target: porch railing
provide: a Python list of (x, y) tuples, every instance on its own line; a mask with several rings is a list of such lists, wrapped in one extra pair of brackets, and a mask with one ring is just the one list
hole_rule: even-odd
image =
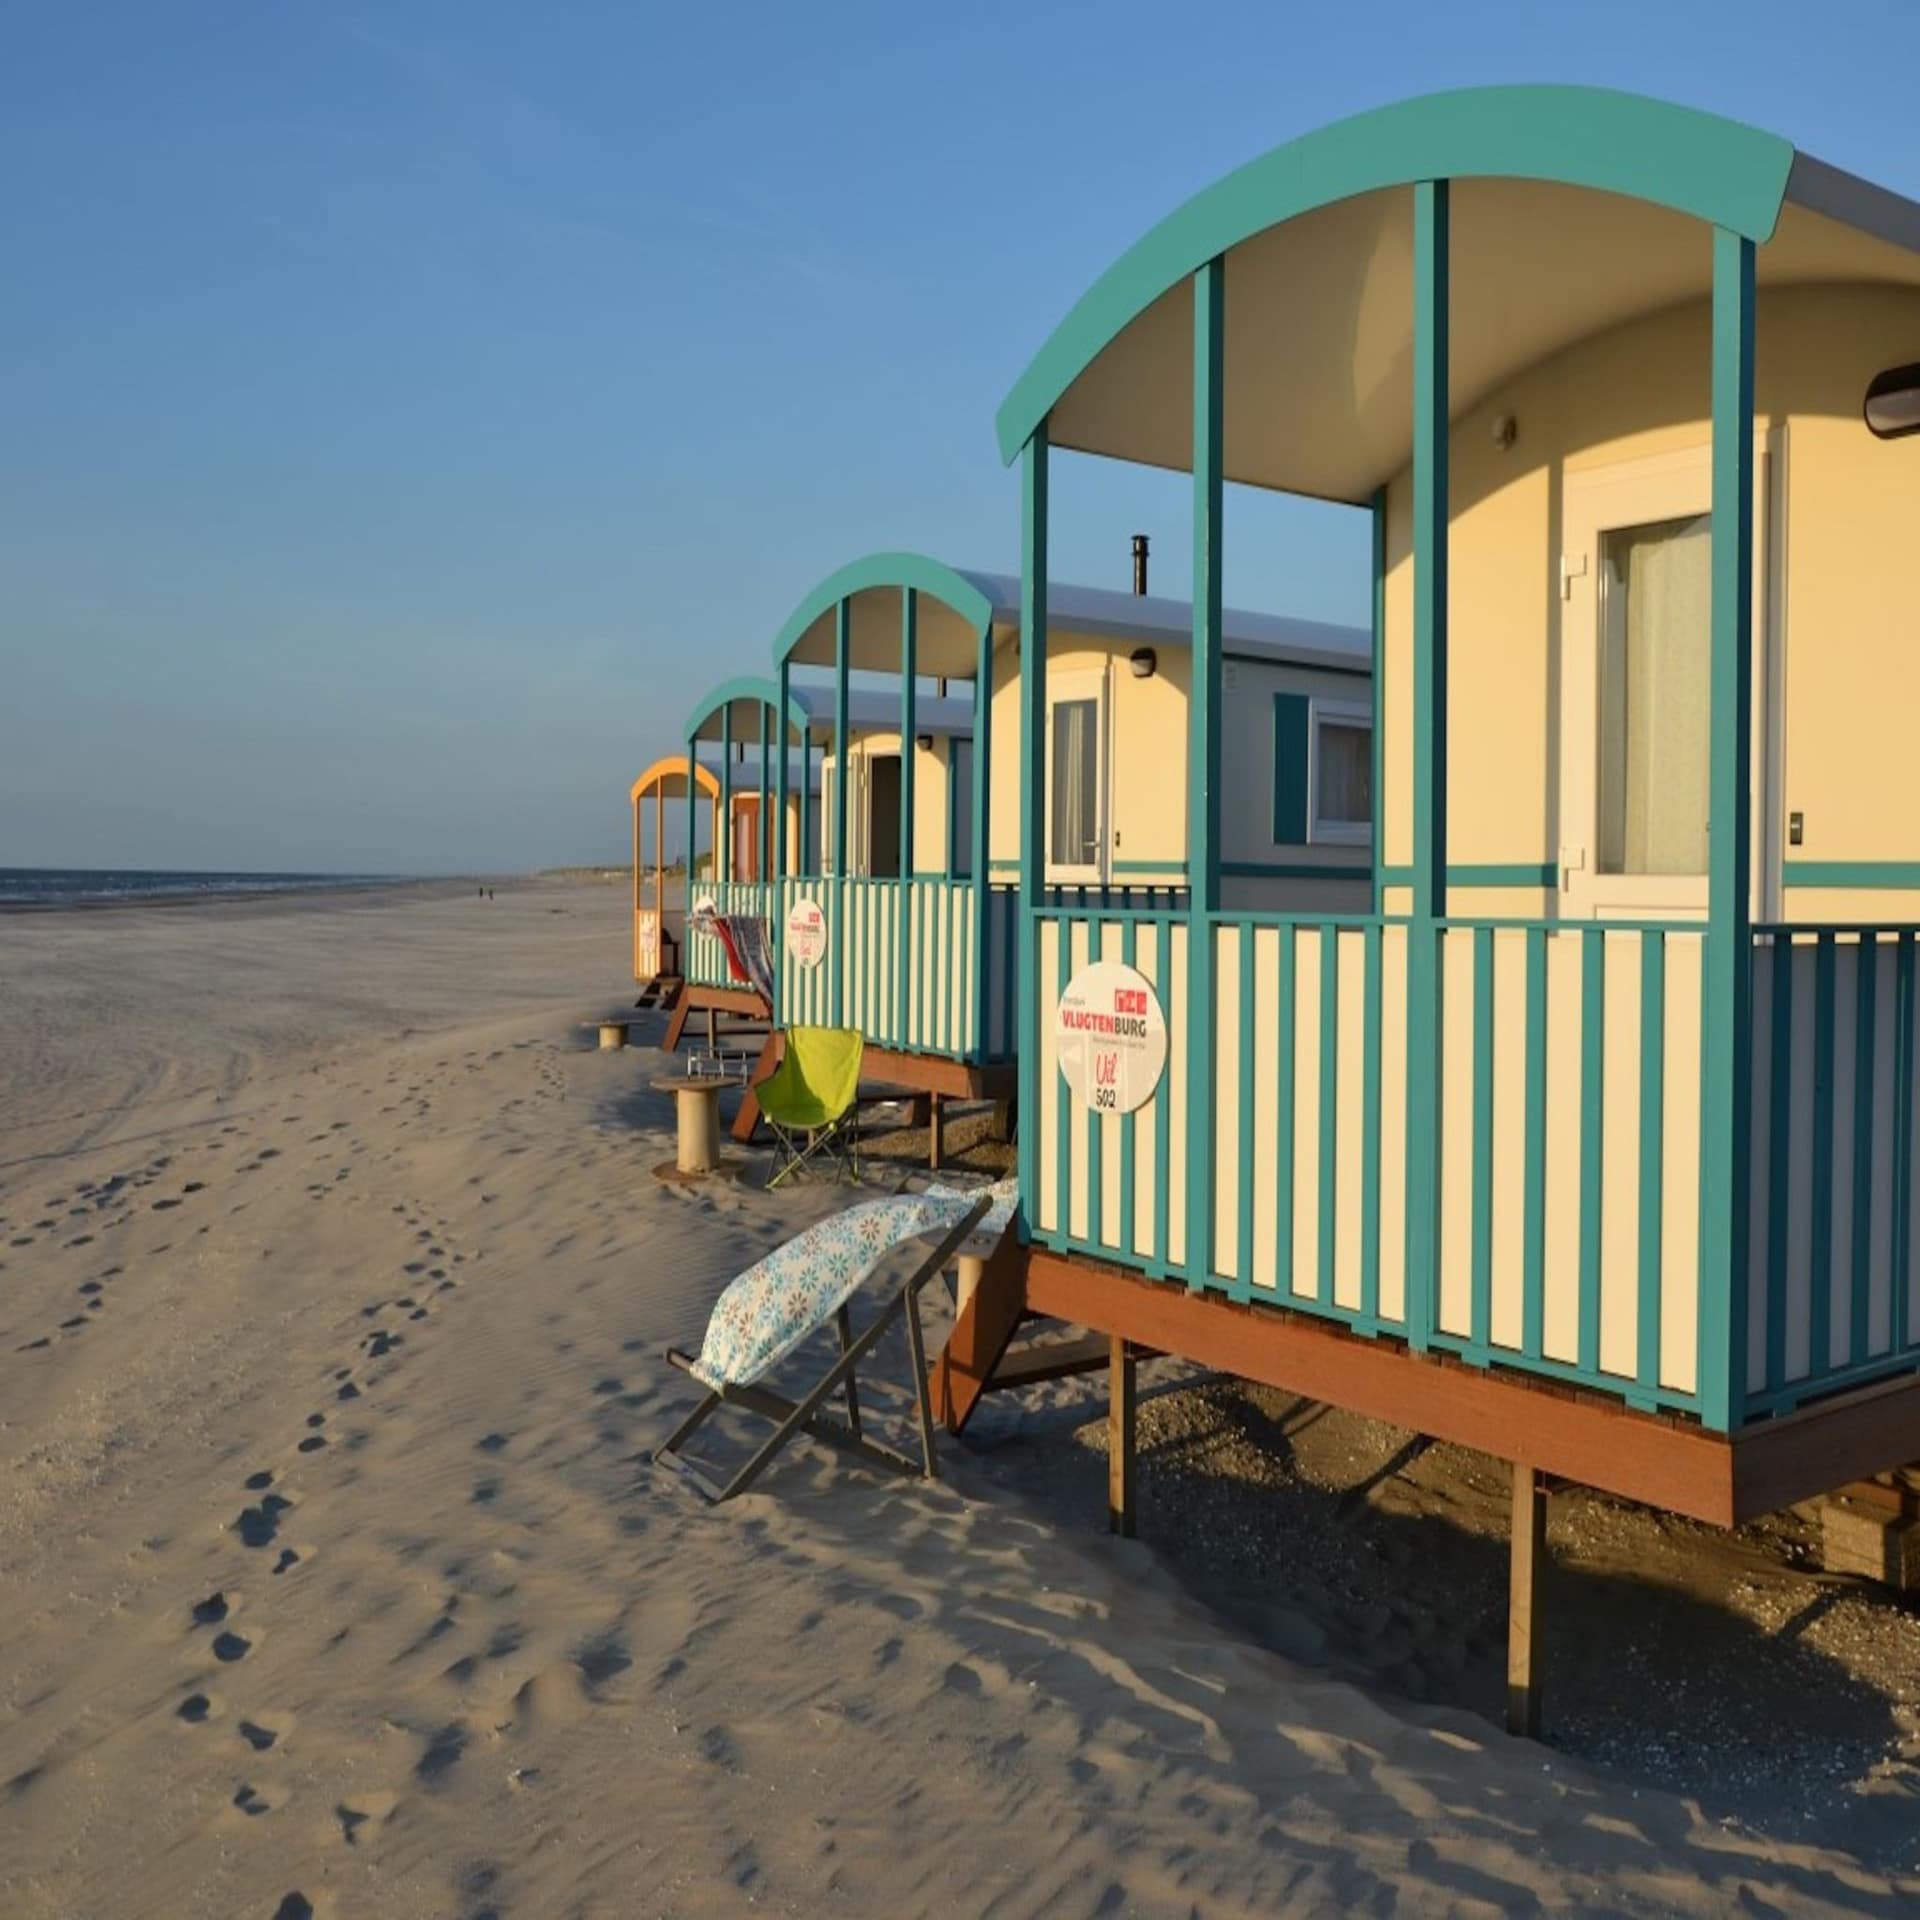
[(838, 883), (831, 877), (794, 878), (781, 882), (777, 933), (801, 901), (817, 903), (827, 925), (824, 951), (810, 965), (782, 938), (779, 961), (780, 1015), (783, 1023), (856, 1026), (876, 1046), (970, 1061), (1011, 1058), (1015, 1007), (1013, 936), (1018, 902), (1011, 889), (989, 888), (984, 924), (970, 879), (917, 878), (909, 881), (851, 876)]
[[(1266, 1300), (1495, 1363), (1608, 1389), (1639, 1405), (1693, 1408), (1698, 1383), (1701, 970), (1703, 930), (1698, 924), (1576, 926), (1449, 919), (1439, 927), (1438, 1005), (1410, 1004), (1408, 922), (1367, 916), (1218, 915), (1212, 921), (1215, 1020), (1210, 1038), (1213, 1193), (1190, 1213), (1186, 1185), (1191, 1146), (1188, 922), (1176, 914), (1045, 909), (1038, 915), (1039, 973), (1035, 1237), (1252, 1300)], [(1128, 961), (1155, 982), (1169, 1029), (1169, 1067), (1153, 1099), (1130, 1116), (1098, 1115), (1073, 1103), (1054, 1061), (1053, 1010), (1069, 977), (1091, 957)], [(1407, 1263), (1410, 1021), (1439, 1021), (1437, 1269), (1431, 1298), (1412, 1297)]]
[(1920, 1262), (1913, 1194), (1920, 1150), (1915, 1127), (1916, 956), (1920, 927), (1780, 926), (1757, 929), (1754, 961), (1751, 1201), (1747, 1378), (1749, 1411), (1775, 1411), (1834, 1388), (1920, 1364)]
[[(715, 987), (736, 987), (723, 946), (714, 934), (697, 930), (692, 913), (688, 914), (686, 940), (686, 980), (697, 985)], [(691, 886), (689, 897), (694, 905), (710, 897), (717, 912), (725, 915), (762, 916), (769, 915), (771, 888), (766, 882), (744, 881)]]

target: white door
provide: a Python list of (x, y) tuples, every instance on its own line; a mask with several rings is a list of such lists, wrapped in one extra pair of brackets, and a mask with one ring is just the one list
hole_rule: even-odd
[[(1706, 447), (1567, 475), (1564, 491), (1561, 590), (1560, 874), (1562, 911), (1571, 917), (1704, 916), (1707, 902), (1711, 620), (1711, 459)], [(1755, 505), (1755, 705), (1766, 682), (1766, 515)], [(1755, 726), (1755, 783), (1764, 788), (1766, 729)], [(1765, 462), (1757, 460), (1756, 492), (1765, 500)]]
[(1047, 883), (1105, 885), (1109, 870), (1108, 836), (1108, 722), (1105, 669), (1091, 669), (1047, 674), (1048, 739)]

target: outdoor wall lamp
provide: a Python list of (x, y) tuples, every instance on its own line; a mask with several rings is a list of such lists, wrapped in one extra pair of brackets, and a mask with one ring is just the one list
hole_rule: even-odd
[(1863, 404), (1864, 421), (1870, 432), (1880, 439), (1894, 439), (1920, 432), (1920, 362), (1885, 370), (1869, 382)]
[(1152, 678), (1157, 670), (1157, 652), (1151, 647), (1142, 647), (1133, 651), (1129, 658), (1130, 669), (1134, 677), (1144, 679)]

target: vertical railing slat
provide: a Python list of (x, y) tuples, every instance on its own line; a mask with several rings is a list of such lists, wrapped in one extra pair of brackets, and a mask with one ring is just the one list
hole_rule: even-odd
[(1769, 1158), (1767, 1219), (1768, 1223), (1766, 1290), (1766, 1390), (1778, 1390), (1786, 1380), (1787, 1265), (1792, 1227), (1791, 1158), (1793, 1039), (1797, 949), (1788, 934), (1771, 935), (1771, 1047), (1768, 1126)]
[(1869, 1358), (1874, 1170), (1873, 1142), (1875, 1102), (1878, 947), (1872, 929), (1862, 932), (1858, 943), (1855, 1001), (1855, 1053), (1850, 1310), (1848, 1364), (1858, 1364)]
[(1295, 1032), (1297, 991), (1295, 957), (1296, 926), (1284, 923), (1278, 930), (1277, 1012), (1278, 1028), (1276, 1044), (1277, 1068), (1275, 1138), (1276, 1292), (1283, 1296), (1293, 1291), (1295, 1147)]
[[(1170, 1132), (1172, 1061), (1170, 1043), (1168, 1064), (1154, 1097), (1154, 1183), (1153, 1258), (1158, 1271), (1167, 1271), (1169, 1252), (1169, 1197), (1171, 1162)], [(1175, 1011), (1172, 977), (1172, 922), (1164, 920), (1154, 923), (1154, 959), (1156, 987), (1168, 1012)]]
[[(1135, 1170), (1137, 1114), (1130, 1113), (1120, 1117), (1119, 1218), (1118, 1244), (1123, 1253), (1133, 1254), (1135, 1237)], [(1136, 965), (1138, 925), (1130, 918), (1122, 927), (1122, 963), (1131, 968)], [(1155, 991), (1165, 1005), (1164, 986), (1156, 983)]]
[(1640, 1134), (1638, 1283), (1636, 1319), (1638, 1384), (1647, 1394), (1658, 1390), (1661, 1347), (1665, 1089), (1664, 1082), (1666, 955), (1664, 935), (1659, 930), (1641, 933), (1641, 1035), (1639, 1089)]
[(1338, 928), (1330, 924), (1322, 926), (1320, 943), (1319, 1148), (1318, 1152), (1317, 1259), (1320, 1303), (1327, 1308), (1334, 1304), (1337, 1227), (1338, 1058), (1339, 1012)]
[(1896, 1025), (1893, 1056), (1896, 1079), (1894, 1091), (1892, 1290), (1890, 1319), (1893, 1352), (1904, 1352), (1911, 1336), (1909, 1291), (1911, 1282), (1913, 1110), (1915, 1050), (1915, 937), (1910, 930), (1900, 933), (1896, 957)]
[(1815, 953), (1814, 1068), (1813, 1109), (1814, 1141), (1812, 1212), (1812, 1276), (1809, 1332), (1809, 1375), (1816, 1377), (1831, 1367), (1832, 1329), (1833, 1149), (1834, 1104), (1835, 944), (1831, 931), (1823, 931), (1818, 937)]
[(1376, 1330), (1379, 1323), (1379, 1257), (1382, 947), (1382, 930), (1378, 922), (1368, 925), (1363, 932), (1363, 1018), (1360, 1229), (1360, 1323), (1367, 1332)]
[(1590, 1378), (1598, 1373), (1601, 1294), (1602, 1220), (1604, 1201), (1604, 1117), (1606, 933), (1595, 927), (1582, 931), (1582, 1032), (1578, 1366)]
[(1494, 1028), (1493, 932), (1482, 925), (1473, 934), (1474, 978), (1472, 1045), (1472, 1127), (1470, 1173), (1471, 1207), (1471, 1280), (1470, 1339), (1474, 1357), (1485, 1362), (1491, 1342)]
[[(1065, 1075), (1056, 1071), (1054, 1076), (1056, 1161), (1059, 1231), (1063, 1239), (1073, 1238), (1071, 1167), (1072, 1130), (1069, 1091)], [(1063, 917), (1056, 921), (1057, 943), (1054, 998), (1057, 1006), (1071, 979), (1071, 953), (1073, 921)]]
[[(1093, 1101), (1093, 1088), (1089, 1084), (1086, 1089), (1086, 1149), (1088, 1157), (1088, 1226), (1086, 1238), (1092, 1245), (1105, 1246), (1103, 1226), (1104, 1206), (1104, 1132), (1106, 1120)], [(1087, 962), (1091, 964), (1103, 957), (1103, 928), (1096, 920), (1087, 921)]]
[(1522, 1214), (1522, 1352), (1527, 1359), (1539, 1360), (1543, 1353), (1545, 1292), (1545, 1228), (1547, 1093), (1547, 929), (1536, 926), (1526, 930), (1524, 1172)]
[[(1237, 1110), (1237, 1152), (1232, 1161), (1232, 1176), (1237, 1184), (1237, 1226), (1235, 1278), (1230, 1297), (1243, 1302), (1249, 1298), (1254, 1276), (1254, 1182), (1250, 1172), (1254, 1137), (1255, 1021), (1254, 977), (1256, 965), (1256, 938), (1250, 926), (1242, 925), (1232, 930), (1237, 944), (1239, 975), (1236, 1045), (1238, 1053)], [(1216, 1178), (1223, 1165), (1216, 1161)]]

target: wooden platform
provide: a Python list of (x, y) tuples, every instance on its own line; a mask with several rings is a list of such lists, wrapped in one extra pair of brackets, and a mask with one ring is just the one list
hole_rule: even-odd
[(1912, 1375), (1847, 1392), (1724, 1437), (1681, 1418), (1637, 1412), (1610, 1398), (1433, 1354), (1416, 1354), (1394, 1339), (1360, 1337), (1324, 1320), (1276, 1307), (1240, 1305), (1111, 1265), (1008, 1243), (1006, 1257), (991, 1262), (935, 1368), (935, 1409), (955, 1432), (965, 1425), (1023, 1317), (1038, 1313), (1385, 1422), (1713, 1524), (1727, 1527), (1920, 1459), (1920, 1376)]

